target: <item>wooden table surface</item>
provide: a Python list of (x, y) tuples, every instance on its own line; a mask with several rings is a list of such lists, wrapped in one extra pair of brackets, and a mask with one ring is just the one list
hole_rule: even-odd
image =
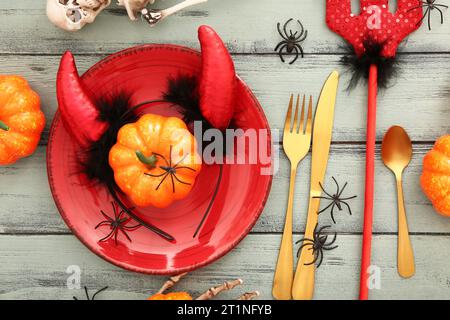
[[(238, 73), (250, 86), (261, 103), (272, 128), (281, 128), (289, 94), (293, 92), (312, 94), (317, 97), (326, 76), (334, 69), (340, 70), (341, 40), (327, 29), (325, 22), (325, 1), (309, 0), (245, 0), (214, 0), (180, 13), (152, 29), (143, 22), (130, 22), (123, 9), (113, 5), (103, 13), (94, 24), (77, 33), (67, 33), (56, 28), (47, 21), (44, 0), (0, 0), (0, 74), (22, 74), (42, 97), (42, 106), (48, 120), (41, 143), (33, 156), (10, 166), (0, 167), (0, 299), (71, 299), (73, 295), (82, 296), (81, 291), (66, 288), (68, 265), (78, 265), (82, 271), (81, 282), (92, 290), (110, 286), (99, 298), (142, 299), (158, 289), (166, 278), (138, 274), (119, 269), (94, 255), (73, 236), (59, 215), (49, 190), (46, 169), (45, 153), (50, 124), (57, 106), (55, 98), (55, 76), (60, 56), (68, 48), (75, 54), (82, 72), (108, 54), (135, 45), (149, 43), (173, 43), (199, 48), (195, 32), (200, 24), (210, 24), (220, 33), (233, 55)], [(423, 157), (437, 137), (450, 133), (450, 12), (445, 10), (445, 24), (439, 25), (438, 13), (434, 12), (432, 32), (424, 27), (409, 38), (399, 57), (402, 61), (401, 71), (392, 88), (380, 94), (378, 112), (377, 141), (381, 140), (386, 129), (395, 124), (405, 127), (414, 142), (413, 159), (404, 176), (405, 202), (416, 260), (417, 274), (410, 280), (401, 279), (396, 271), (397, 229), (397, 211), (394, 177), (383, 165), (380, 159), (380, 145), (377, 146), (373, 250), (372, 263), (381, 269), (381, 287), (370, 292), (371, 299), (450, 299), (450, 219), (437, 215), (420, 189), (419, 182)], [(337, 215), (338, 249), (327, 253), (322, 266), (318, 269), (315, 299), (356, 299), (358, 295), (363, 206), (366, 88), (361, 86), (349, 94), (342, 83), (336, 106), (335, 124), (327, 177), (349, 182), (348, 193), (360, 196), (353, 203), (353, 217), (343, 213)], [(270, 196), (264, 211), (251, 233), (228, 255), (216, 262), (187, 276), (177, 288), (197, 294), (225, 280), (241, 278), (246, 283), (239, 289), (223, 294), (221, 298), (232, 298), (247, 290), (259, 290), (263, 299), (271, 299), (272, 280), (286, 208), (288, 184), (288, 162), (282, 154), (279, 173), (275, 176)], [(293, 65), (283, 64), (272, 50), (279, 40), (275, 25), (292, 17), (302, 19), (310, 34), (304, 44), (306, 56)], [(295, 200), (294, 222), (295, 240), (300, 238), (305, 227), (309, 181), (310, 161), (309, 156), (299, 167)], [(165, 6), (175, 2), (166, 0), (159, 3)], [(342, 74), (343, 84), (350, 78)], [(324, 215), (323, 224), (331, 221)]]

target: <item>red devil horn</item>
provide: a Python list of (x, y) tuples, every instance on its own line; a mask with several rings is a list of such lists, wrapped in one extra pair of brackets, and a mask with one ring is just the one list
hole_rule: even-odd
[(198, 33), (199, 40), (201, 45), (202, 59), (202, 70), (199, 88), (200, 100), (200, 109), (204, 117), (215, 127), (221, 129), (226, 129), (229, 125), (234, 112), (236, 77), (234, 65), (233, 61), (225, 45), (217, 33), (210, 26), (200, 26)]
[(58, 108), (65, 127), (69, 132), (71, 136), (78, 144), (84, 148), (89, 147), (93, 141), (97, 141), (106, 130), (108, 126), (108, 124), (99, 120), (99, 112), (93, 100), (86, 90), (82, 80), (79, 76), (72, 53), (68, 51), (62, 56), (57, 76), (57, 92)]

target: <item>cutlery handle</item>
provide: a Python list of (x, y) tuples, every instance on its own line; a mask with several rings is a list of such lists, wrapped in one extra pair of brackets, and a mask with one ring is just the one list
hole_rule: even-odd
[[(313, 263), (314, 259), (314, 255), (313, 250), (309, 250), (311, 246), (305, 246), (301, 251), (300, 257), (297, 264), (292, 291), (293, 298), (296, 300), (309, 300), (313, 299), (315, 278), (315, 264)], [(318, 220), (318, 212), (320, 204), (320, 199), (314, 198), (311, 196), (310, 198), (307, 221), (306, 229), (304, 237), (306, 239), (313, 239), (314, 235), (314, 230)]]
[(296, 174), (296, 168), (291, 168), (290, 184), (289, 191), (288, 203), (283, 234), (273, 282), (273, 287), (272, 294), (275, 299), (280, 300), (291, 300), (291, 293), (293, 277), (293, 266), (294, 262), (293, 253), (293, 239), (292, 235), (293, 213), (293, 202)]
[(398, 271), (400, 275), (404, 278), (408, 278), (413, 276), (415, 272), (415, 267), (413, 250), (409, 235), (407, 220), (404, 204), (403, 190), (401, 177), (396, 179), (397, 181), (398, 208)]

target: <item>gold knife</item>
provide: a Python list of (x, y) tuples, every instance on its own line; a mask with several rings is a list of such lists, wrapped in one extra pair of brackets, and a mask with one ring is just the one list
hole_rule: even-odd
[[(339, 79), (339, 73), (335, 71), (330, 74), (324, 85), (320, 97), (316, 111), (313, 130), (312, 153), (312, 163), (309, 205), (306, 228), (304, 237), (308, 239), (313, 239), (314, 231), (318, 221), (318, 213), (320, 205), (320, 199), (315, 197), (321, 196), (321, 189), (319, 183), (323, 183), (324, 178), (327, 166), (331, 141), (334, 117), (334, 111)], [(311, 247), (304, 247), (301, 252), (298, 262), (292, 289), (292, 295), (295, 300), (308, 300), (313, 299), (315, 275), (315, 264), (310, 264), (314, 259), (313, 250), (309, 250)]]

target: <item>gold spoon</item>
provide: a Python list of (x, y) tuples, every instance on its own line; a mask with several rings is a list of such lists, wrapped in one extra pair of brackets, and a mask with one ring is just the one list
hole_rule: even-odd
[(410, 138), (403, 128), (398, 126), (393, 126), (388, 130), (383, 139), (382, 146), (382, 158), (384, 163), (395, 175), (397, 184), (398, 206), (398, 262), (397, 260), (399, 274), (404, 278), (408, 278), (414, 275), (415, 272), (414, 257), (412, 246), (410, 241), (406, 215), (405, 211), (402, 184), (402, 173), (411, 160), (412, 154), (412, 146)]

